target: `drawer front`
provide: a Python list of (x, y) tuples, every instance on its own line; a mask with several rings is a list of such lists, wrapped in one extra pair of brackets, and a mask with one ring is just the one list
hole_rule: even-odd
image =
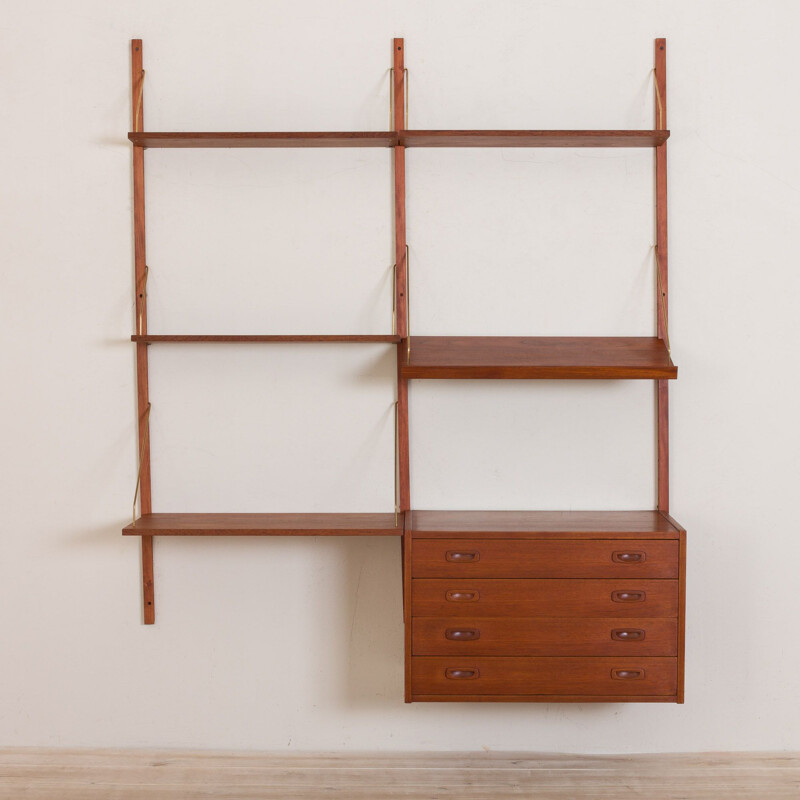
[(631, 657), (573, 658), (545, 657), (435, 657), (417, 656), (412, 659), (412, 690), (415, 695), (542, 695), (629, 696), (674, 696), (677, 690), (677, 660), (673, 658)]
[(412, 619), (412, 651), (414, 655), (495, 656), (651, 656), (673, 657), (677, 655), (677, 620), (661, 618), (486, 618), (466, 617), (417, 617)]
[(617, 617), (676, 617), (678, 609), (678, 581), (658, 580), (553, 580), (519, 579), (494, 580), (490, 579), (413, 579), (412, 584), (412, 615), (432, 617)]
[(679, 568), (679, 542), (669, 540), (568, 540), (546, 541), (487, 539), (415, 539), (412, 554), (412, 576), (421, 578), (456, 577), (516, 578), (644, 578), (677, 579)]

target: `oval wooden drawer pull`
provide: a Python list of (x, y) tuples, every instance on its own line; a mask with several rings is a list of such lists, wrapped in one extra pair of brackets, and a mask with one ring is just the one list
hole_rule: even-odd
[(448, 562), (459, 563), (475, 562), (480, 560), (480, 551), (446, 551), (446, 559)]
[(614, 669), (611, 673), (612, 678), (622, 680), (635, 680), (644, 679), (645, 675), (644, 669)]
[(480, 673), (477, 668), (449, 668), (444, 671), (447, 679), (475, 679), (479, 677)]
[(450, 591), (447, 591), (445, 596), (447, 601), (456, 602), (465, 602), (478, 601), (480, 594), (476, 591), (465, 591), (454, 590)]
[(446, 629), (445, 634), (445, 638), (452, 641), (474, 641), (480, 639), (480, 631), (477, 629)]
[(613, 602), (631, 603), (634, 602), (643, 602), (646, 598), (646, 592), (637, 590), (635, 591), (627, 591), (624, 590), (612, 592), (611, 597)]
[(617, 641), (641, 641), (645, 639), (645, 631), (641, 629), (613, 629), (611, 632), (611, 639)]
[(611, 555), (611, 560), (617, 562), (617, 564), (641, 564), (642, 562), (647, 560), (647, 553), (640, 550), (615, 550)]

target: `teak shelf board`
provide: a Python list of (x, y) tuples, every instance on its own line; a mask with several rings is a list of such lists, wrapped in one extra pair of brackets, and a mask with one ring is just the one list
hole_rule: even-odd
[(233, 148), (358, 147), (393, 147), (397, 141), (397, 134), (391, 131), (381, 132), (376, 132), (130, 132), (127, 137), (134, 145), (147, 148)]
[(123, 534), (145, 536), (165, 535), (174, 536), (269, 536), (290, 535), (322, 536), (399, 535), (403, 533), (403, 514), (399, 515), (395, 525), (395, 515), (391, 513), (157, 513), (143, 515), (122, 530)]
[(131, 335), (131, 342), (151, 344), (156, 343), (201, 343), (205, 342), (236, 343), (254, 342), (258, 343), (283, 342), (328, 343), (384, 343), (395, 344), (400, 341), (400, 337), (395, 335), (208, 335), (204, 334), (196, 335), (171, 334), (163, 335), (146, 335)]
[(414, 510), (406, 513), (405, 528), (418, 538), (485, 537), (504, 538), (531, 538), (568, 537), (594, 539), (623, 538), (678, 539), (684, 530), (668, 516), (656, 511), (492, 511), (472, 510), (456, 511), (434, 510)]
[(536, 147), (655, 147), (664, 143), (669, 136), (669, 130), (401, 130), (369, 132), (130, 132), (127, 137), (134, 145), (149, 148), (229, 148), (240, 147), (263, 148), (316, 147)]
[(669, 131), (665, 130), (406, 130), (399, 132), (399, 144), (408, 147), (616, 147), (653, 147), (663, 144), (669, 136)]
[(655, 337), (489, 337), (411, 336), (409, 353), (400, 364), (400, 376), (409, 379), (672, 379), (677, 378), (677, 368), (673, 365), (663, 340)]

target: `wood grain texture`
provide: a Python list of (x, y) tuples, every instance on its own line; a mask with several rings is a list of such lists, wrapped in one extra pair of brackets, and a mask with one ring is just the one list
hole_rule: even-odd
[(488, 618), (461, 616), (455, 617), (415, 617), (413, 625), (413, 654), (447, 656), (485, 655), (490, 656), (654, 656), (675, 657), (677, 653), (677, 620), (669, 618)]
[[(545, 694), (534, 695), (514, 694), (484, 694), (446, 695), (414, 694), (411, 702), (438, 702), (503, 703), (577, 703), (581, 704), (590, 703), (675, 703), (677, 698), (673, 695), (607, 695)], [(536, 794), (537, 800), (550, 795)]]
[(669, 498), (670, 494), (669, 485), (669, 380), (657, 380), (656, 385), (656, 415), (657, 437), (657, 509), (668, 514), (670, 506)]
[[(412, 612), (414, 616), (453, 617), (577, 617), (677, 617), (679, 604), (679, 589), (677, 581), (662, 580), (614, 579), (425, 579), (412, 579)], [(616, 592), (624, 592), (630, 595), (640, 594), (643, 599), (633, 602), (615, 602), (611, 596)]]
[(669, 379), (677, 378), (677, 368), (672, 364), (663, 341), (655, 337), (488, 337), (412, 336), (410, 356), (401, 363), (401, 375), (408, 379)]
[[(586, 658), (582, 657), (564, 657), (415, 656), (412, 660), (412, 681), (415, 694), (556, 695), (657, 695), (675, 696), (677, 682), (677, 664), (674, 658), (627, 656)], [(641, 676), (634, 679), (614, 678), (614, 674), (635, 674)], [(447, 677), (456, 673), (475, 674), (473, 678)]]
[(245, 513), (160, 513), (146, 515), (137, 520), (135, 526), (129, 525), (122, 529), (122, 534), (145, 536), (250, 536), (295, 535), (321, 536), (332, 535), (350, 536), (367, 535), (401, 535), (403, 530), (403, 514), (399, 515), (396, 526), (394, 513), (267, 513), (263, 514)]
[(407, 147), (610, 147), (652, 147), (660, 145), (669, 137), (669, 130), (455, 130), (399, 130), (399, 143)]
[(677, 539), (681, 529), (671, 518), (656, 511), (484, 511), (472, 510), (462, 511), (414, 510), (409, 513), (407, 526), (419, 538), (446, 536), (457, 537), (479, 536), (508, 538), (513, 535), (522, 537), (555, 536), (562, 538), (566, 534), (574, 538), (584, 537), (605, 539), (634, 537), (647, 538), (668, 538)]
[(216, 335), (202, 334), (196, 335), (170, 334), (154, 335), (131, 335), (131, 341), (144, 344), (163, 343), (291, 343), (383, 343), (394, 344), (400, 342), (400, 337), (395, 335), (329, 335), (325, 334), (295, 335)]
[[(397, 361), (397, 405), (398, 423), (396, 464), (399, 493), (399, 506), (402, 511), (408, 511), (411, 505), (410, 488), (410, 450), (408, 382), (400, 373), (403, 358), (407, 355), (407, 345), (405, 340), (408, 335), (408, 253), (406, 233), (406, 203), (405, 150), (403, 146), (394, 147), (394, 223), (395, 245), (395, 307), (396, 333), (402, 338), (396, 349)], [(393, 41), (393, 124), (398, 131), (405, 127), (404, 39), (396, 37)]]
[(677, 579), (679, 570), (679, 541), (627, 540), (602, 540), (576, 541), (565, 539), (553, 541), (495, 539), (420, 539), (415, 546), (412, 565), (413, 577), (470, 578), (630, 578)]
[[(411, 660), (413, 649), (412, 585), (411, 578), (411, 563), (413, 556), (414, 539), (406, 525), (403, 536), (403, 553), (404, 563), (403, 574), (404, 640), (404, 701), (407, 703), (411, 702), (412, 691), (411, 676)], [(407, 523), (408, 514), (405, 514), (405, 522)]]
[(147, 148), (272, 148), (355, 147), (394, 147), (397, 143), (397, 134), (393, 132), (375, 132), (130, 132), (127, 137), (136, 146)]
[(405, 85), (404, 62), (404, 38), (393, 38), (392, 74), (392, 97), (393, 101), (392, 112), (392, 122), (396, 133), (406, 128), (405, 114)]
[[(144, 152), (141, 147), (134, 147), (132, 154), (135, 287), (135, 301), (137, 332), (147, 334), (146, 256), (145, 191)], [(149, 401), (148, 351), (145, 344), (137, 344), (136, 353), (138, 441), (137, 453), (141, 462), (139, 469), (140, 510), (143, 515), (152, 512), (150, 443), (148, 411)], [(143, 45), (141, 39), (133, 39), (131, 43), (131, 103), (133, 126), (135, 130), (143, 129), (144, 107), (144, 94)], [(145, 624), (155, 624), (153, 541), (151, 537), (143, 537), (141, 545), (141, 559), (143, 603), (143, 619)]]
[[(595, 147), (658, 147), (669, 138), (669, 130), (590, 130), (490, 130), (447, 130), (423, 131), (403, 130), (401, 124), (396, 131), (344, 132), (159, 132), (134, 131), (128, 134), (129, 140), (136, 146), (148, 148), (230, 148), (243, 147), (266, 148), (316, 147)], [(398, 114), (398, 103), (403, 103), (402, 69), (395, 73), (394, 115)], [(401, 104), (399, 114), (402, 122), (403, 109)]]
[(678, 633), (677, 640), (678, 662), (678, 679), (677, 702), (683, 704), (685, 697), (685, 649), (686, 627), (686, 557), (687, 543), (686, 532), (682, 531), (680, 542), (680, 560), (681, 566), (679, 584), (678, 613)]
[[(661, 285), (656, 281), (656, 302), (657, 330), (659, 338), (668, 340), (667, 330), (669, 310), (668, 281), (668, 205), (667, 182), (667, 146), (665, 142), (656, 148), (656, 172), (655, 179), (656, 201), (656, 239), (658, 255), (657, 266), (661, 271)], [(657, 383), (657, 442), (658, 448), (657, 461), (658, 509), (669, 513), (669, 385), (665, 380)], [(656, 125), (666, 126), (667, 122), (666, 39), (659, 38), (655, 40), (655, 80), (657, 88), (654, 92)], [(658, 296), (661, 291), (663, 297)]]
[[(515, 797), (542, 800), (719, 800), (796, 800), (800, 791), (800, 753), (734, 753), (587, 755), (549, 754), (494, 751), (471, 753), (460, 752), (291, 754), (192, 752), (148, 749), (134, 750), (7, 748), (0, 751), (0, 799), (5, 800), (143, 800), (195, 800), (217, 798), (233, 800), (317, 800), (322, 796), (339, 800), (508, 800)], [(536, 702), (536, 698), (504, 696), (492, 702)], [(435, 696), (416, 699), (462, 702), (466, 698)], [(559, 702), (594, 702), (597, 698), (560, 697)], [(669, 700), (643, 697), (625, 698), (641, 702)], [(618, 698), (605, 696), (600, 702), (615, 702)]]

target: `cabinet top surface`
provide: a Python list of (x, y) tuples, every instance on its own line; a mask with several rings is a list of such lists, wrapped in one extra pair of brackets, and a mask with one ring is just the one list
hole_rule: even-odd
[(676, 538), (683, 531), (667, 517), (658, 511), (431, 511), (408, 511), (406, 528), (416, 534), (484, 534), (488, 535), (509, 534), (573, 534), (581, 536), (630, 534), (671, 538)]

